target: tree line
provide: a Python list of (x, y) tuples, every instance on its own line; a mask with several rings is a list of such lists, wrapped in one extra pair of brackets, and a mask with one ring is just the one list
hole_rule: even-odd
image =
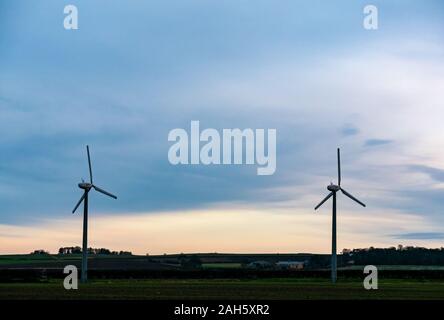
[[(128, 251), (112, 251), (106, 248), (88, 248), (88, 254), (95, 255), (132, 255), (132, 252)], [(59, 255), (80, 254), (82, 253), (82, 249), (78, 246), (73, 246), (75, 247), (63, 247), (59, 248), (58, 253)]]
[[(439, 266), (444, 265), (444, 248), (431, 249), (422, 247), (406, 246), (399, 245), (398, 247), (378, 248), (373, 247), (353, 249), (343, 249), (342, 254), (338, 254), (338, 266), (361, 265), (430, 265)], [(308, 268), (313, 268), (326, 267), (330, 265), (330, 254), (314, 254), (309, 259)], [(193, 268), (200, 267), (202, 263), (198, 256), (181, 254), (179, 257), (179, 263), (185, 268)], [(88, 248), (88, 254), (95, 255), (132, 255), (131, 251), (112, 251), (106, 248)], [(82, 249), (78, 246), (72, 247), (63, 247), (59, 249), (58, 255), (82, 254)], [(49, 254), (49, 252), (44, 250), (36, 250), (31, 254)]]
[(371, 264), (380, 265), (444, 265), (444, 248), (431, 249), (422, 247), (406, 246), (399, 245), (398, 247), (380, 248), (376, 248), (372, 247), (360, 249), (344, 249), (342, 253), (342, 264), (355, 265), (367, 265)]

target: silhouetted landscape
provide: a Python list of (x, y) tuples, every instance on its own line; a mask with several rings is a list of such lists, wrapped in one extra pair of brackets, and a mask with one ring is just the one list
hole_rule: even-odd
[[(243, 254), (221, 253), (189, 253), (154, 255), (135, 255), (125, 251), (115, 251), (104, 248), (89, 248), (89, 272), (90, 284), (82, 284), (82, 289), (73, 294), (63, 288), (61, 282), (65, 276), (62, 269), (69, 264), (81, 268), (82, 254), (79, 247), (61, 247), (58, 254), (51, 254), (44, 250), (36, 250), (30, 254), (0, 256), (0, 289), (2, 298), (63, 299), (93, 298), (98, 299), (182, 299), (186, 297), (199, 299), (326, 299), (333, 297), (337, 299), (367, 299), (371, 298), (392, 299), (443, 299), (444, 295), (441, 286), (444, 276), (444, 249), (430, 249), (418, 247), (405, 247), (399, 246), (388, 248), (369, 248), (345, 250), (338, 257), (338, 282), (336, 286), (330, 286), (330, 255), (305, 253), (295, 254)], [(365, 276), (363, 269), (366, 264), (372, 264), (378, 267), (378, 274), (380, 285), (384, 290), (362, 290), (362, 282)], [(418, 297), (418, 290), (423, 293)]]
[[(259, 270), (268, 271), (284, 271), (288, 273), (307, 271), (321, 271), (330, 268), (330, 254), (294, 253), (243, 254), (227, 253), (189, 253), (154, 255), (135, 255), (128, 251), (115, 251), (105, 248), (88, 248), (89, 263), (92, 270), (137, 271), (150, 270), (190, 270), (197, 271), (220, 270), (229, 273), (242, 270), (248, 273)], [(398, 247), (380, 248), (345, 249), (338, 256), (338, 266), (340, 270), (360, 270), (366, 265), (374, 265), (384, 270), (440, 270), (444, 265), (444, 248), (438, 248), (434, 249), (399, 245)], [(56, 254), (52, 254), (45, 250), (40, 249), (24, 255), (0, 255), (0, 274), (6, 270), (47, 269), (62, 269), (69, 264), (75, 265), (80, 268), (81, 256), (82, 252), (80, 247), (61, 247)]]

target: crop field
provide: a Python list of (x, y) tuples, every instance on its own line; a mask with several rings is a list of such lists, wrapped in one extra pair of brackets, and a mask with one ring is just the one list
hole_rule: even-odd
[(286, 279), (273, 278), (269, 279), (237, 280), (233, 279), (172, 279), (94, 280), (86, 284), (80, 284), (78, 290), (65, 290), (61, 279), (53, 279), (47, 282), (39, 283), (0, 283), (0, 299), (132, 299), (210, 299), (264, 299), (277, 300), (296, 299), (300, 300), (321, 299), (409, 299), (444, 300), (444, 281), (437, 280), (429, 281), (384, 279), (379, 281), (379, 290), (365, 290), (360, 280), (339, 279), (337, 284), (333, 285), (326, 279), (284, 278)]

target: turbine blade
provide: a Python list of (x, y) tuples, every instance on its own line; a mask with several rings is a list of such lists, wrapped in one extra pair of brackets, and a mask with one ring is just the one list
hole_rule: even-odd
[(324, 203), (333, 195), (333, 192), (330, 192), (318, 205), (313, 209), (316, 210)]
[(90, 183), (93, 184), (92, 169), (90, 155), (89, 147), (87, 144), (86, 148), (87, 146), (87, 153), (88, 159), (89, 169), (90, 179)]
[(350, 198), (364, 207), (366, 207), (366, 205), (362, 202), (353, 196), (345, 190), (341, 188), (341, 190), (344, 194)]
[(74, 214), (77, 209), (80, 205), (82, 201), (83, 201), (85, 197), (85, 193), (84, 193), (74, 208), (72, 212)]
[(116, 199), (118, 198), (114, 195), (94, 185), (93, 184), (93, 188), (97, 191), (106, 195), (115, 199)]
[(341, 184), (341, 174), (340, 157), (340, 148), (338, 148), (337, 150), (337, 154), (338, 170), (338, 186), (342, 185)]

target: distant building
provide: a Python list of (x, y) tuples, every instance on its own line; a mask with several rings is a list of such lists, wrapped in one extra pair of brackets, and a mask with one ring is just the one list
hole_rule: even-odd
[(304, 269), (305, 263), (306, 265), (306, 261), (280, 261), (276, 263), (276, 267), (279, 269), (284, 270), (300, 270)]

